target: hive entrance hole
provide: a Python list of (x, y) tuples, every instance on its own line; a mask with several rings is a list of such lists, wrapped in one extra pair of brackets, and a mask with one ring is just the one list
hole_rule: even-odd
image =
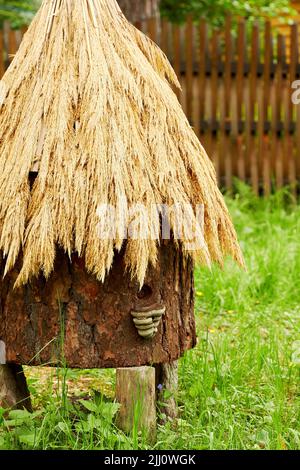
[(153, 292), (151, 287), (149, 285), (145, 284), (144, 284), (140, 291), (138, 292), (137, 297), (140, 299), (146, 299), (150, 298)]

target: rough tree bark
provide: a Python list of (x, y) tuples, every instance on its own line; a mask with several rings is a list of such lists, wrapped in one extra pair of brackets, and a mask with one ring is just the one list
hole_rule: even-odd
[[(137, 282), (131, 280), (129, 273), (125, 271), (123, 252), (115, 255), (114, 265), (103, 284), (86, 272), (84, 260), (74, 255), (71, 262), (66, 254), (58, 250), (54, 271), (47, 281), (41, 276), (19, 289), (12, 289), (20, 269), (21, 258), (15, 267), (0, 283), (0, 340), (6, 345), (6, 363), (37, 365), (47, 363), (60, 364), (62, 359), (71, 367), (87, 368), (126, 367), (161, 364), (174, 362), (187, 350), (193, 347), (196, 342), (194, 311), (194, 295), (193, 264), (190, 260), (184, 261), (183, 256), (170, 242), (161, 246), (156, 267), (150, 267), (142, 290)], [(138, 330), (152, 319), (142, 319), (143, 312), (137, 321), (132, 317), (132, 312), (156, 311), (165, 308), (155, 335), (148, 339), (144, 339)], [(3, 277), (3, 267), (0, 262), (0, 276)]]
[(132, 23), (150, 18), (157, 15), (158, 9), (159, 0), (118, 0), (119, 5), (128, 20), (132, 22)]

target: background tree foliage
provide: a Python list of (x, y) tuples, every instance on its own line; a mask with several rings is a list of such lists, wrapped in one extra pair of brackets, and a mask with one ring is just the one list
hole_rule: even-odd
[(193, 15), (194, 18), (204, 18), (210, 23), (216, 26), (222, 26), (225, 17), (230, 13), (233, 15), (244, 17), (250, 20), (254, 20), (258, 18), (271, 17), (275, 17), (294, 13), (290, 0), (238, 0), (161, 0), (160, 4), (162, 15), (173, 21), (179, 23), (185, 20), (187, 15)]
[[(221, 0), (160, 0), (160, 6), (162, 15), (174, 22), (183, 22), (190, 13), (196, 18), (204, 17), (208, 22), (216, 26), (222, 26), (225, 17), (229, 12), (234, 15), (246, 17), (250, 20), (259, 18), (280, 16), (293, 13), (290, 0)], [(0, 24), (5, 20), (9, 20), (14, 27), (18, 27), (30, 23), (35, 12), (42, 0), (0, 0)], [(120, 0), (121, 4), (126, 6), (129, 2), (133, 5), (132, 12), (140, 11), (143, 5), (148, 9), (150, 0)], [(130, 8), (127, 13), (130, 20)], [(152, 0), (153, 3), (157, 1)]]
[(39, 0), (0, 0), (0, 24), (7, 20), (16, 28), (27, 24), (31, 21), (39, 5)]

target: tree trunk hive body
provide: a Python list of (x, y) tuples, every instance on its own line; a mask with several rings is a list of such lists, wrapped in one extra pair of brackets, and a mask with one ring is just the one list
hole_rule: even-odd
[[(158, 264), (156, 268), (149, 268), (144, 286), (141, 290), (138, 283), (131, 280), (130, 275), (124, 272), (124, 261), (122, 253), (116, 254), (113, 266), (104, 283), (97, 281), (95, 277), (86, 272), (83, 260), (75, 256), (70, 260), (63, 251), (58, 251), (54, 271), (47, 281), (41, 276), (21, 288), (12, 289), (18, 273), (18, 265), (0, 284), (0, 338), (5, 344), (7, 362), (35, 365), (44, 364), (58, 364), (64, 359), (69, 367), (88, 368), (123, 367), (156, 364), (176, 360), (188, 349), (195, 345), (195, 327), (193, 311), (193, 263), (188, 260), (184, 262), (180, 253), (171, 243), (160, 248)], [(147, 307), (166, 310), (162, 317), (156, 334), (151, 338), (145, 339), (140, 336), (132, 317), (132, 311), (145, 311)]]

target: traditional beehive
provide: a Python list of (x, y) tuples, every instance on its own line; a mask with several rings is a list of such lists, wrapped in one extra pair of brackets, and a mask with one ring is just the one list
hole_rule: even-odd
[[(158, 47), (125, 19), (115, 0), (44, 0), (0, 86), (0, 249), (2, 254), (0, 292), (0, 338), (7, 362), (19, 364), (59, 363), (62, 354), (70, 367), (117, 367), (160, 363), (175, 360), (196, 341), (193, 307), (193, 265), (195, 260), (207, 264), (213, 261), (221, 263), (227, 254), (243, 263), (234, 229), (222, 196), (218, 189), (213, 166), (190, 126), (171, 87), (179, 85), (170, 64)], [(162, 208), (173, 208), (168, 219), (170, 237), (161, 236), (164, 219)], [(183, 229), (178, 237), (178, 214), (174, 208), (184, 208)], [(186, 226), (201, 230), (202, 237), (194, 239), (187, 230)], [(108, 207), (114, 209), (113, 233), (107, 213)], [(198, 222), (199, 207), (203, 208), (203, 222)], [(137, 216), (137, 208), (144, 216)]]

